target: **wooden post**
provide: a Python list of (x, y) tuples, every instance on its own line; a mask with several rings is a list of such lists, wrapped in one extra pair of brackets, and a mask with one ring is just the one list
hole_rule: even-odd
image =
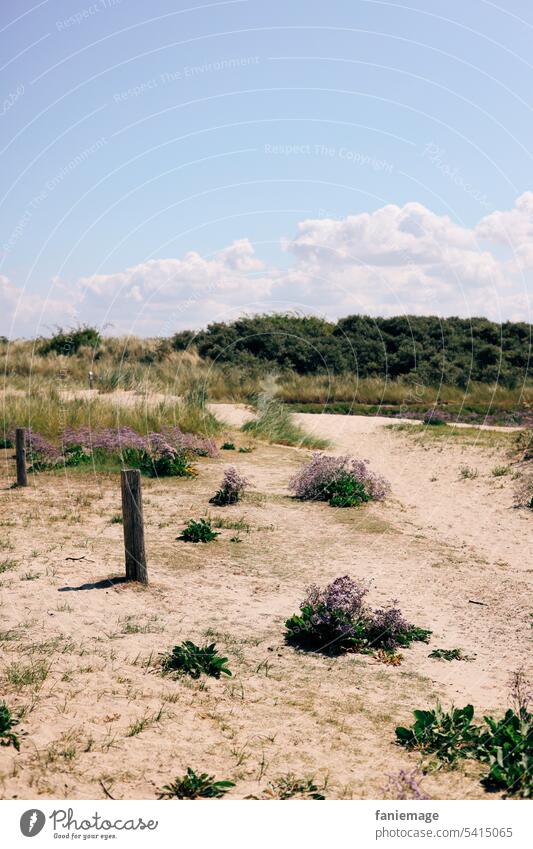
[(28, 485), (26, 462), (26, 428), (16, 428), (16, 457), (17, 479), (17, 486), (24, 487)]
[(123, 523), (125, 555), (126, 579), (144, 583), (148, 583), (148, 579), (144, 538), (144, 530), (140, 471), (135, 469), (121, 471), (121, 484)]

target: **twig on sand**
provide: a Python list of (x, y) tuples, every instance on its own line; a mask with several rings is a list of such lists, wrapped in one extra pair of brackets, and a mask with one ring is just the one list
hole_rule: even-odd
[(102, 780), (99, 780), (99, 783), (102, 788), (102, 789), (107, 797), (112, 800), (115, 800), (115, 797), (111, 795), (111, 794), (105, 786)]
[(469, 603), (483, 606), (489, 606), (485, 603), (480, 601), (470, 599), (469, 602)]

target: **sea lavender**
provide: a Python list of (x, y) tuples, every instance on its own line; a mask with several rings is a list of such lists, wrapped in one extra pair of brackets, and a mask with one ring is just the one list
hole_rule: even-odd
[(240, 475), (235, 467), (231, 466), (225, 470), (224, 476), (219, 489), (210, 500), (211, 503), (221, 506), (237, 503), (242, 496), (246, 487), (251, 484), (247, 479)]
[(418, 768), (415, 767), (412, 771), (407, 771), (401, 768), (398, 773), (387, 775), (388, 782), (382, 789), (384, 799), (405, 800), (427, 800), (429, 797), (423, 793), (420, 783), (423, 776)]
[(299, 498), (303, 500), (330, 500), (334, 482), (351, 477), (363, 486), (368, 496), (375, 500), (384, 499), (391, 485), (384, 478), (370, 471), (365, 461), (347, 455), (338, 457), (315, 453), (310, 462), (303, 467), (289, 482), (289, 489)]

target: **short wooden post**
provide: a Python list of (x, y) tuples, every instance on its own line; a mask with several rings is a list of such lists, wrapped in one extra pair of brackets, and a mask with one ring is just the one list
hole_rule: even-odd
[(126, 579), (144, 583), (148, 583), (148, 578), (145, 549), (141, 481), (140, 471), (136, 469), (121, 470), (121, 484), (123, 523), (125, 555)]
[(26, 461), (26, 428), (16, 428), (16, 457), (17, 479), (17, 486), (24, 487), (28, 485)]

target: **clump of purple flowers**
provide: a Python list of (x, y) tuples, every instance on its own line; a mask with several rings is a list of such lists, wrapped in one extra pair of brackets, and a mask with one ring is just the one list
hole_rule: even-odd
[(89, 462), (103, 462), (114, 461), (120, 464), (140, 468), (143, 473), (153, 476), (175, 475), (190, 476), (197, 474), (191, 463), (193, 456), (215, 456), (218, 450), (213, 440), (186, 433), (178, 427), (166, 428), (161, 432), (150, 432), (144, 437), (129, 427), (107, 428), (96, 430), (83, 426), (75, 429), (67, 427), (60, 436), (61, 448), (57, 448), (38, 433), (28, 429), (27, 434), (29, 460), (34, 469), (49, 468), (60, 463), (72, 466), (80, 465)]
[(423, 776), (419, 769), (415, 767), (412, 771), (407, 771), (401, 768), (398, 773), (387, 775), (388, 782), (382, 789), (384, 799), (405, 800), (427, 800), (429, 797), (425, 795), (420, 785)]
[(407, 623), (395, 602), (388, 607), (373, 609), (365, 604), (365, 598), (368, 592), (368, 585), (343, 575), (321, 589), (315, 585), (308, 588), (306, 596), (300, 607), (300, 612), (286, 621), (286, 639), (302, 648), (312, 649), (332, 654), (347, 651), (362, 651), (368, 653), (377, 648), (391, 653), (399, 646), (408, 646), (415, 640), (427, 641), (431, 632)]
[(289, 482), (289, 488), (297, 498), (304, 500), (332, 501), (336, 491), (336, 484), (345, 486), (347, 481), (352, 481), (355, 485), (362, 486), (367, 497), (374, 500), (383, 500), (391, 487), (386, 479), (372, 472), (368, 467), (365, 461), (347, 455), (338, 457), (315, 453), (312, 458)]
[(247, 479), (240, 475), (235, 467), (229, 466), (225, 471), (220, 487), (215, 494), (210, 500), (210, 503), (220, 506), (237, 503), (241, 498), (246, 488), (250, 483)]

